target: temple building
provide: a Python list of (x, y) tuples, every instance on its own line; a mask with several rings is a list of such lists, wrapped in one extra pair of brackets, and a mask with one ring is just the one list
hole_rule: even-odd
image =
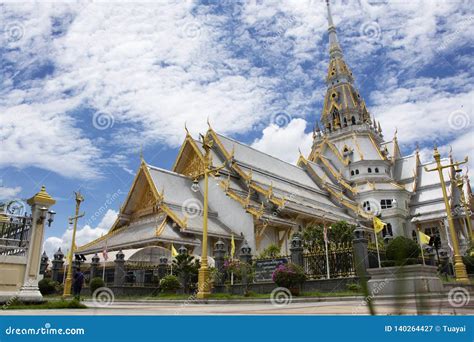
[[(451, 248), (444, 198), (438, 173), (425, 170), (436, 166), (435, 162), (422, 164), (418, 151), (403, 157), (395, 134), (391, 139), (384, 139), (381, 124), (372, 117), (354, 82), (354, 75), (345, 61), (328, 4), (329, 66), (326, 79), (327, 89), (319, 122), (314, 129), (312, 150), (308, 156), (300, 155), (295, 166), (216, 132), (212, 127), (198, 140), (187, 131), (172, 170), (166, 170), (147, 164), (143, 158), (128, 195), (113, 226), (107, 234), (79, 248), (79, 252), (90, 255), (104, 251), (122, 251), (133, 260), (138, 255), (140, 260), (156, 261), (160, 255), (168, 256), (172, 243), (176, 248), (184, 246), (194, 255), (200, 255), (203, 226), (204, 179), (195, 177), (202, 169), (206, 161), (203, 138), (210, 142), (210, 159), (215, 166), (224, 166), (219, 172), (220, 177), (210, 177), (208, 203), (209, 212), (208, 231), (210, 247), (221, 238), (230, 250), (230, 239), (234, 236), (237, 248), (246, 240), (255, 255), (271, 244), (279, 245), (283, 254), (289, 253), (289, 241), (292, 234), (309, 224), (330, 224), (341, 220), (360, 225), (370, 231), (374, 214), (388, 224), (382, 233), (385, 238), (401, 235), (416, 239), (418, 228), (431, 236), (439, 234), (443, 250), (450, 256)], [(461, 249), (465, 249), (471, 234), (467, 220), (472, 220), (461, 208), (462, 197), (471, 207), (474, 203), (468, 176), (457, 176), (464, 181), (463, 191), (456, 184), (455, 177), (458, 170), (449, 167), (443, 171)], [(442, 164), (453, 163), (450, 157), (441, 159)]]

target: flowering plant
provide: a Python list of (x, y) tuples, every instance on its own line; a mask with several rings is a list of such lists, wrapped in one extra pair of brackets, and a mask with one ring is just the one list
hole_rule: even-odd
[(306, 280), (306, 276), (303, 269), (299, 266), (295, 264), (289, 263), (287, 264), (280, 264), (275, 270), (272, 275), (272, 279), (278, 286), (285, 287), (289, 289), (294, 288), (299, 286)]
[(241, 265), (240, 261), (238, 260), (234, 260), (228, 259), (224, 261), (224, 268), (227, 272), (231, 273), (232, 272), (237, 273), (240, 271)]

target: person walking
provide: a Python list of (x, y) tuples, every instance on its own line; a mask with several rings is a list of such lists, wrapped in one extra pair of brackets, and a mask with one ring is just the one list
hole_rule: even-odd
[(74, 275), (73, 280), (73, 293), (74, 297), (78, 300), (80, 300), (80, 294), (82, 290), (82, 287), (84, 283), (84, 275), (80, 270), (79, 268), (78, 268)]

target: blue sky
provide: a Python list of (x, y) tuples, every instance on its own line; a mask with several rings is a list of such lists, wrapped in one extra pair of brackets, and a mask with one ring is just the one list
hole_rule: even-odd
[[(324, 80), (328, 63), (326, 5), (320, 0), (259, 1), (191, 1), (161, 0), (153, 2), (104, 3), (98, 2), (56, 2), (47, 4), (11, 2), (0, 5), (0, 113), (1, 117), (0, 194), (1, 199), (28, 198), (44, 184), (58, 201), (54, 208), (58, 212), (55, 224), (47, 229), (45, 247), (48, 252), (68, 244), (67, 218), (74, 210), (73, 191), (80, 188), (86, 199), (82, 207), (86, 214), (80, 222), (79, 245), (107, 231), (128, 191), (138, 164), (141, 145), (147, 163), (170, 169), (185, 133), (184, 122), (194, 135), (206, 130), (208, 116), (214, 129), (289, 162), (295, 162), (299, 147), (305, 153), (309, 151), (312, 127), (319, 117), (325, 89)], [(454, 157), (461, 159), (473, 150), (473, 28), (474, 14), (468, 0), (358, 1), (333, 0), (332, 5), (334, 19), (345, 57), (356, 78), (356, 83), (372, 114), (380, 121), (386, 139), (391, 140), (396, 128), (403, 152), (410, 155), (418, 142), (423, 159), (428, 160), (435, 142), (446, 155), (452, 145)]]

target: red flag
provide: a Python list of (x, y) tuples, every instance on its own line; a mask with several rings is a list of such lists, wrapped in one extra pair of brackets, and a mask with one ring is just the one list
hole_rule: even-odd
[(108, 259), (107, 244), (107, 240), (104, 248), (104, 249), (102, 253), (104, 261), (107, 261)]

